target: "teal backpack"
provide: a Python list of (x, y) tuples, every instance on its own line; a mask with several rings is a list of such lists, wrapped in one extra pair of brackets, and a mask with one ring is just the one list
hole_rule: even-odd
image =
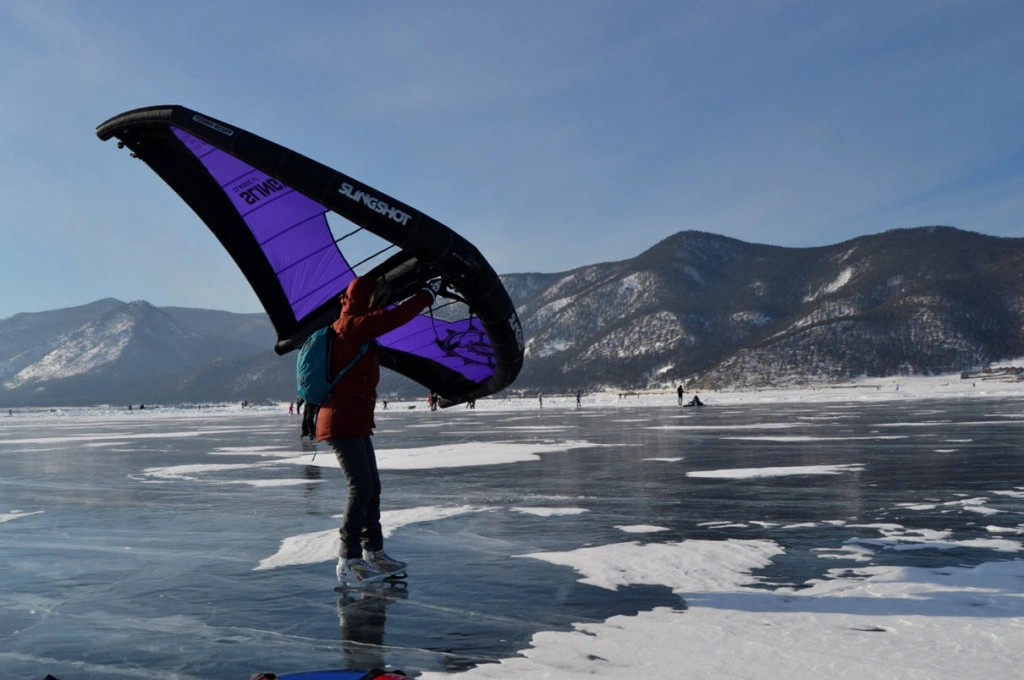
[(356, 355), (332, 380), (330, 376), (330, 362), (334, 333), (332, 327), (328, 326), (316, 331), (305, 340), (298, 354), (297, 363), (297, 385), (299, 397), (304, 401), (314, 405), (321, 405), (331, 398), (331, 390), (344, 374), (349, 370), (365, 355), (369, 348), (370, 341), (363, 343)]

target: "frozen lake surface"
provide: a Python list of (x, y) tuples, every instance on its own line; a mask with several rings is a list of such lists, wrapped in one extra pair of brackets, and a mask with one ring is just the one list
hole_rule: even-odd
[(361, 595), (335, 593), (336, 530), (345, 498), (345, 482), (332, 456), (299, 442), (299, 420), (280, 407), (186, 410), (17, 412), (0, 423), (0, 678), (247, 678), (252, 672), (385, 667), (434, 678), (456, 673), (469, 677), (952, 678), (1012, 677), (1024, 663), (1024, 398), (1011, 392), (992, 397), (856, 400), (852, 398), (714, 399), (703, 409), (678, 408), (673, 397), (585, 399), (580, 410), (567, 400), (480, 401), (476, 410), (429, 411), (399, 403), (378, 414), (376, 443), (382, 474), (388, 552), (411, 562), (407, 586)]

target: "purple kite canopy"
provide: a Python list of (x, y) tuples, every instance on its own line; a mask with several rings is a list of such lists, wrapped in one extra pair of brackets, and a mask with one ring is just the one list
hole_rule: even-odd
[(246, 225), (279, 280), (295, 317), (300, 320), (336, 296), (356, 275), (335, 243), (326, 218), (327, 208), (263, 172), (182, 130), (172, 127), (172, 131), (203, 165), (221, 188)]

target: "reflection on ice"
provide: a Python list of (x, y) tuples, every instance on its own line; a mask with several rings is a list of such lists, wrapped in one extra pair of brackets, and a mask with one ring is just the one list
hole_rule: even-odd
[(737, 430), (767, 430), (786, 429), (802, 427), (808, 427), (808, 423), (765, 422), (758, 423), (738, 424), (726, 424), (704, 425), (691, 424), (685, 425), (657, 425), (649, 426), (648, 429), (655, 430), (681, 430), (704, 431), (723, 431), (725, 432)]

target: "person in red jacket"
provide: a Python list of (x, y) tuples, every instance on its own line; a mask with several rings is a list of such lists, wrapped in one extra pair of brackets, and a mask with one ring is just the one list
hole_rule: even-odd
[(341, 297), (342, 311), (332, 327), (335, 332), (331, 355), (331, 374), (336, 375), (357, 355), (361, 346), (369, 340), (370, 345), (365, 355), (345, 373), (333, 389), (331, 397), (320, 407), (316, 424), (316, 440), (327, 444), (334, 452), (347, 480), (348, 496), (340, 529), (341, 545), (337, 570), (338, 580), (345, 584), (356, 585), (375, 582), (404, 574), (407, 564), (385, 554), (380, 519), (381, 484), (371, 437), (375, 426), (373, 415), (377, 398), (376, 389), (380, 377), (378, 349), (374, 339), (409, 322), (421, 311), (433, 303), (434, 293), (428, 288), (390, 309), (385, 308), (390, 289), (386, 281), (367, 277), (358, 277), (351, 282)]

